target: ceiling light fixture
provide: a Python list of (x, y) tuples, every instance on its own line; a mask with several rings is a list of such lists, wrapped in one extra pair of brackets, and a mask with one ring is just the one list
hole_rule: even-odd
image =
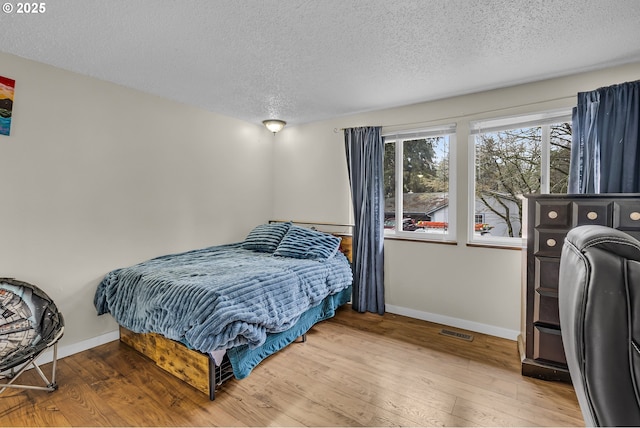
[(275, 134), (281, 130), (283, 129), (286, 124), (286, 122), (281, 120), (273, 119), (268, 119), (270, 120), (265, 120), (262, 122), (268, 130)]

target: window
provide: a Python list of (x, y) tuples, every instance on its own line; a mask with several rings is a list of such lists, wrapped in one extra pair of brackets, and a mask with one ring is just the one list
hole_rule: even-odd
[(455, 164), (451, 150), (455, 136), (455, 124), (418, 131), (383, 133), (385, 145), (384, 162), (385, 230), (386, 235), (418, 239), (454, 240), (454, 211), (453, 207), (455, 200), (452, 193)]
[(537, 193), (566, 193), (569, 169), (572, 127), (570, 111), (561, 111), (503, 119), (475, 122), (471, 124), (471, 134), (474, 165), (473, 190), (469, 205), (473, 211), (470, 215), (474, 222), (470, 227), (470, 240), (492, 241), (497, 244), (520, 245), (522, 233), (522, 195)]

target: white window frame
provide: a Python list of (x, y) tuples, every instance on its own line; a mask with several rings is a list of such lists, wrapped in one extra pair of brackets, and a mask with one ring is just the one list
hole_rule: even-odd
[[(396, 190), (395, 213), (396, 225), (394, 230), (385, 229), (385, 237), (393, 237), (412, 240), (450, 242), (456, 242), (456, 160), (456, 123), (409, 130), (393, 131), (382, 129), (381, 136), (387, 140), (395, 142), (395, 174)], [(403, 144), (397, 143), (419, 138), (430, 138), (448, 135), (449, 144), (448, 211), (448, 225), (446, 233), (437, 233), (406, 231), (402, 230), (403, 207)], [(397, 223), (400, 218), (400, 224)]]
[[(537, 113), (473, 121), (469, 125), (469, 192), (468, 207), (469, 219), (475, 219), (476, 148), (476, 136), (480, 134), (532, 127), (542, 127), (541, 152), (541, 179), (540, 194), (549, 194), (550, 178), (550, 125), (565, 122), (572, 122), (572, 116), (571, 107), (563, 109), (546, 111)], [(468, 243), (473, 244), (510, 247), (522, 247), (526, 245), (525, 239), (520, 237), (498, 237), (487, 235), (476, 236), (473, 222), (468, 221)]]

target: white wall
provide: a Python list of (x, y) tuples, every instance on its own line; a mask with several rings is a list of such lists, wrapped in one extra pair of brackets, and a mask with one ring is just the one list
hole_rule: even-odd
[(16, 80), (11, 136), (0, 136), (0, 276), (12, 277), (38, 285), (55, 300), (66, 318), (65, 335), (61, 343), (64, 349), (74, 349), (105, 335), (111, 337), (118, 327), (109, 315), (97, 317), (93, 302), (93, 294), (102, 276), (110, 270), (163, 254), (242, 240), (253, 226), (269, 219), (272, 212), (272, 162), (273, 135), (260, 124), (252, 124), (5, 54), (0, 53), (0, 74)]
[(640, 78), (640, 63), (625, 66), (425, 103), (366, 113), (287, 128), (277, 135), (274, 150), (274, 215), (278, 218), (324, 222), (351, 222), (350, 198), (342, 132), (335, 133), (334, 128), (370, 125), (378, 125), (390, 130), (457, 122), (457, 176), (456, 195), (458, 234), (457, 245), (402, 241), (387, 239), (385, 243), (385, 281), (387, 310), (477, 331), (515, 339), (520, 329), (521, 300), (521, 251), (467, 246), (467, 234), (469, 194), (469, 157), (468, 128), (471, 121), (575, 106), (576, 93)]

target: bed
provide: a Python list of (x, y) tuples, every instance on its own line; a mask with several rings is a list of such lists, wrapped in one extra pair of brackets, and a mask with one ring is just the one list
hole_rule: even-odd
[(239, 379), (246, 377), (264, 359), (305, 335), (313, 325), (334, 315), (337, 308), (351, 300), (351, 237), (343, 233), (326, 233), (291, 222), (270, 222), (255, 227), (244, 241), (162, 256), (131, 266), (114, 270), (106, 274), (96, 290), (94, 302), (98, 315), (111, 314), (120, 326), (121, 341), (152, 359), (160, 367), (215, 399), (216, 387), (232, 377)]

